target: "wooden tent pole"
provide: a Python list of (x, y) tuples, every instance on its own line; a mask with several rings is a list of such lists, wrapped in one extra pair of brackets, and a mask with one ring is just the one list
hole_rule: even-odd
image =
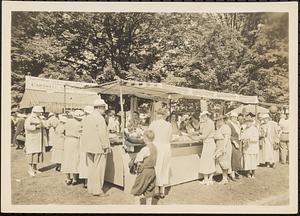
[(122, 142), (123, 146), (125, 146), (125, 141), (124, 126), (125, 128), (124, 121), (124, 114), (123, 99), (123, 92), (122, 85), (120, 82), (120, 100), (121, 116), (121, 126)]
[(64, 113), (66, 113), (66, 85), (64, 85)]
[(258, 115), (257, 117), (258, 113), (258, 106), (259, 105), (255, 104), (255, 120), (257, 123), (258, 117)]

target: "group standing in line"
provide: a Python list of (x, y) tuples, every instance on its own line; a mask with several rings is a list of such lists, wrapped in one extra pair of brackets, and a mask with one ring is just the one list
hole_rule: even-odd
[[(165, 188), (169, 183), (172, 135), (184, 131), (198, 137), (204, 143), (200, 159), (199, 170), (203, 177), (202, 185), (210, 185), (214, 184), (213, 176), (217, 173), (222, 175), (221, 184), (227, 184), (230, 180), (235, 181), (241, 177), (241, 171), (246, 171), (246, 176), (255, 179), (255, 171), (260, 163), (270, 167), (275, 167), (274, 149), (277, 145), (280, 152), (281, 163), (287, 163), (289, 143), (288, 134), (288, 114), (283, 114), (279, 124), (271, 120), (269, 114), (260, 114), (256, 120), (251, 112), (244, 116), (233, 112), (228, 116), (218, 115), (213, 120), (210, 112), (206, 111), (193, 114), (190, 120), (182, 121), (182, 124), (178, 124), (176, 115), (171, 114), (167, 122), (167, 111), (162, 108), (157, 110), (157, 120), (153, 121), (143, 133), (143, 140), (145, 145), (136, 156), (134, 163), (139, 165), (138, 174), (136, 181), (132, 189), (132, 193), (137, 199), (137, 203), (143, 195), (149, 204), (154, 196), (165, 198)], [(83, 186), (91, 194), (95, 196), (107, 196), (103, 188), (107, 156), (111, 151), (109, 136), (110, 131), (119, 131), (119, 123), (112, 112), (107, 121), (104, 116), (108, 106), (103, 99), (96, 99), (93, 106), (86, 106), (84, 111), (76, 110), (69, 115), (60, 114), (57, 119), (56, 114), (50, 114), (48, 120), (41, 118), (43, 111), (41, 106), (34, 106), (31, 113), (25, 120), (25, 116), (20, 116), (20, 130), (22, 130), (22, 121), (25, 132), (25, 149), (28, 166), (28, 175), (34, 176), (40, 173), (36, 165), (42, 162), (45, 146), (52, 146), (52, 156), (51, 161), (56, 164), (56, 170), (66, 174), (66, 185), (77, 185), (81, 178), (84, 182)], [(138, 116), (131, 121), (129, 131), (139, 127)], [(47, 139), (46, 127), (49, 131), (49, 139)], [(158, 193), (155, 193), (155, 188), (158, 188)]]

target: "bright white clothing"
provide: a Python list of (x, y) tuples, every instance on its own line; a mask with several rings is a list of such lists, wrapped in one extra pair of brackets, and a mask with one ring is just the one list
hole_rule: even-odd
[(215, 131), (214, 122), (210, 119), (209, 119), (201, 125), (201, 129), (202, 135), (200, 136), (203, 141), (203, 147), (200, 159), (199, 172), (203, 174), (209, 174), (214, 173), (216, 169), (215, 162), (214, 154), (216, 149), (216, 145), (213, 136), (214, 138)]
[(108, 123), (108, 130), (113, 132), (117, 132), (117, 134), (120, 130), (120, 124), (118, 120), (113, 117), (110, 117)]
[(249, 142), (248, 146), (244, 151), (245, 154), (258, 154), (259, 152), (259, 133), (257, 127), (253, 125), (248, 128), (245, 129), (241, 136), (241, 140), (249, 140)]
[(145, 148), (144, 146), (136, 156), (135, 161), (136, 162), (142, 162), (144, 159), (145, 158), (149, 156), (150, 156), (150, 151), (148, 147), (146, 145)]
[(280, 119), (279, 124), (280, 127), (282, 132), (289, 132), (289, 119), (282, 119), (284, 118)]
[(172, 125), (168, 122), (164, 120), (160, 119), (154, 121), (150, 124), (149, 129), (153, 131), (155, 135), (154, 141), (153, 142), (157, 149), (157, 159), (155, 168), (156, 176), (156, 182), (157, 186), (161, 186), (169, 184), (170, 163), (171, 153), (171, 147), (170, 143), (172, 136)]

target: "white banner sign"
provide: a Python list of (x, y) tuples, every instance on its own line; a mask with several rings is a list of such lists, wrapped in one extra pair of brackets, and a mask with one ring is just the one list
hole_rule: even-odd
[(80, 88), (88, 85), (92, 86), (96, 86), (98, 84), (92, 83), (79, 82), (67, 81), (50, 79), (34, 77), (30, 76), (26, 76), (25, 79), (25, 89), (38, 90), (46, 91), (50, 93), (53, 92), (64, 92), (64, 86), (66, 86), (66, 92), (84, 94), (97, 94), (94, 92), (90, 92), (86, 90), (82, 89), (78, 89)]

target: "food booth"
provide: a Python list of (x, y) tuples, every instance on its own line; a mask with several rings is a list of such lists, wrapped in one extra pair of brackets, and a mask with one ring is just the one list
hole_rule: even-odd
[[(139, 98), (150, 99), (154, 101), (165, 101), (170, 102), (175, 99), (192, 99), (196, 100), (209, 99), (215, 99), (229, 101), (233, 101), (250, 104), (257, 104), (259, 99), (255, 96), (246, 96), (235, 94), (223, 93), (198, 89), (173, 86), (163, 83), (157, 83), (141, 82), (125, 80), (118, 80), (91, 87), (90, 86), (85, 88), (89, 91), (93, 91), (104, 96), (106, 94), (120, 96), (121, 118), (121, 137), (111, 140), (112, 152), (108, 155), (107, 166), (105, 176), (105, 181), (109, 182), (124, 188), (124, 192), (129, 192), (135, 180), (135, 176), (130, 173), (128, 165), (130, 161), (138, 152), (130, 152), (126, 151), (124, 130), (125, 126), (124, 112), (123, 105), (124, 101), (123, 99), (124, 95), (134, 96)], [(199, 171), (199, 166), (202, 148), (202, 141), (183, 136), (171, 142), (171, 154), (172, 152), (170, 171), (170, 186), (195, 180), (201, 178)]]

